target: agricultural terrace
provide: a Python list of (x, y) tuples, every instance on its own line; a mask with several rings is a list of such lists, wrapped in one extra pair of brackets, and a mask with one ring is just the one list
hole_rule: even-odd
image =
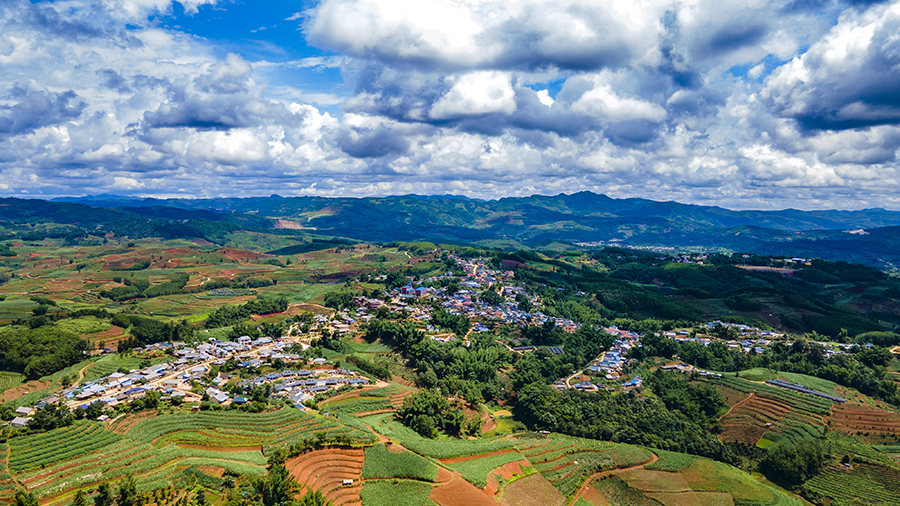
[(720, 438), (728, 442), (738, 442), (755, 445), (762, 439), (778, 442), (785, 440), (795, 442), (809, 437), (820, 438), (824, 435), (826, 426), (825, 417), (831, 413), (833, 402), (823, 398), (734, 377), (725, 376), (720, 378), (709, 378), (705, 380), (721, 387), (748, 395), (744, 399), (734, 404), (720, 420), (723, 428)]
[[(16, 437), (9, 440), (9, 468), (18, 482), (48, 503), (67, 502), (65, 493), (103, 481), (115, 480), (127, 473), (137, 475), (141, 490), (164, 488), (187, 467), (223, 469), (242, 475), (259, 475), (264, 473), (268, 454), (276, 448), (285, 448), (298, 441), (329, 440), (343, 436), (356, 444), (370, 444), (375, 440), (371, 433), (341, 424), (331, 418), (303, 414), (291, 408), (284, 408), (277, 411), (261, 413), (225, 412), (174, 413), (155, 416), (147, 413), (122, 417), (111, 424), (108, 430), (104, 424), (93, 422), (77, 422), (71, 426), (35, 435)], [(357, 457), (360, 471), (362, 466), (362, 450), (342, 450)], [(292, 464), (299, 470), (310, 466), (299, 463), (306, 457), (301, 456)]]
[(542, 439), (523, 438), (517, 442), (516, 449), (526, 458), (528, 462), (565, 496), (572, 494), (594, 473), (639, 465), (651, 462), (656, 458), (651, 452), (637, 447), (606, 442), (569, 437), (552, 434), (548, 438)]
[[(357, 449), (331, 448), (307, 452), (286, 461), (285, 465), (290, 473), (302, 487), (301, 493), (311, 490), (318, 490), (336, 506), (359, 506), (362, 489), (362, 475), (363, 463), (365, 458), (363, 450)], [(353, 484), (349, 486), (343, 485), (344, 480), (353, 480)]]

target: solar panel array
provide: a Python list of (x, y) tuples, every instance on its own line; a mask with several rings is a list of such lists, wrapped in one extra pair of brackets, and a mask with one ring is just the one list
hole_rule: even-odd
[(847, 399), (842, 398), (807, 388), (799, 384), (789, 382), (785, 380), (776, 379), (767, 381), (767, 383), (776, 386), (814, 395), (828, 399), (839, 403), (843, 403), (847, 401)]

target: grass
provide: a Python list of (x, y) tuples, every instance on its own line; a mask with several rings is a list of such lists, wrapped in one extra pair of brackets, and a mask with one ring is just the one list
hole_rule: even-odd
[(425, 441), (431, 441), (426, 439), (413, 430), (405, 426), (400, 422), (396, 420), (394, 414), (383, 414), (379, 415), (372, 415), (361, 418), (362, 421), (369, 424), (374, 430), (380, 434), (393, 439), (400, 440), (405, 444), (410, 441), (420, 440)]
[(89, 334), (109, 330), (111, 326), (110, 322), (91, 316), (78, 318), (70, 318), (58, 321), (54, 325), (54, 327), (79, 335)]
[(365, 459), (362, 471), (362, 478), (407, 478), (433, 482), (437, 476), (438, 470), (436, 465), (420, 456), (407, 450), (396, 452), (391, 451), (383, 444), (377, 444), (365, 449)]
[(698, 457), (686, 454), (654, 449), (653, 451), (660, 458), (655, 462), (645, 466), (645, 469), (656, 470), (671, 472), (676, 472), (691, 466)]
[(368, 506), (422, 506), (427, 504), (432, 489), (430, 485), (421, 482), (404, 480), (400, 481), (366, 481), (363, 486), (360, 498), (363, 505)]
[(774, 441), (764, 438), (760, 438), (760, 439), (756, 444), (757, 447), (764, 449), (776, 443)]
[(487, 478), (490, 471), (496, 468), (515, 461), (524, 460), (524, 456), (514, 451), (509, 453), (475, 458), (458, 463), (446, 464), (447, 468), (460, 472), (461, 476), (478, 487), (484, 489), (487, 485)]

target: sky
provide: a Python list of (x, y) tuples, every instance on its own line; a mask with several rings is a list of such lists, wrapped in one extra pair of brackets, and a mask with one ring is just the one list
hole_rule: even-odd
[(591, 191), (618, 198), (639, 197), (742, 209), (900, 209), (900, 2), (853, 0), (637, 0), (633, 1), (533, 0), (1, 0), (0, 5), (0, 196), (35, 198), (105, 194), (193, 198), (272, 195), (373, 196), (411, 194), (453, 194), (485, 199)]

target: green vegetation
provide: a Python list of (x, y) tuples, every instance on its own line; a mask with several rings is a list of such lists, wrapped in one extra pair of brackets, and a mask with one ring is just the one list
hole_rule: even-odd
[(658, 456), (658, 460), (651, 464), (646, 465), (645, 469), (657, 470), (671, 472), (676, 472), (692, 465), (697, 458), (693, 456), (682, 453), (678, 453), (656, 449), (652, 451)]
[(5, 369), (23, 373), (30, 379), (40, 378), (58, 371), (83, 360), (83, 352), (87, 350), (87, 343), (74, 334), (57, 329), (22, 329), (8, 331), (0, 334), (0, 367)]
[(484, 453), (489, 453), (513, 448), (514, 442), (507, 440), (477, 440), (473, 441), (459, 440), (410, 440), (403, 441), (403, 445), (410, 450), (427, 457), (440, 459), (469, 456)]
[(457, 463), (445, 464), (448, 468), (459, 472), (463, 478), (481, 488), (485, 488), (487, 484), (488, 473), (494, 469), (508, 463), (523, 460), (524, 456), (515, 451), (510, 452), (480, 457), (476, 456), (473, 458)]
[(101, 424), (89, 422), (79, 422), (69, 427), (52, 430), (44, 433), (14, 438), (10, 440), (10, 446), (9, 469), (14, 472), (18, 472), (55, 463), (98, 449), (105, 447), (121, 439), (121, 435), (105, 430)]
[(365, 461), (362, 471), (363, 478), (404, 478), (421, 480), (431, 482), (435, 480), (438, 470), (435, 464), (407, 450), (397, 451), (392, 451), (384, 444), (377, 444), (366, 449), (365, 454)]
[(361, 502), (367, 506), (427, 506), (428, 497), (432, 489), (430, 485), (420, 482), (403, 480), (399, 481), (382, 481), (366, 481), (361, 491)]

